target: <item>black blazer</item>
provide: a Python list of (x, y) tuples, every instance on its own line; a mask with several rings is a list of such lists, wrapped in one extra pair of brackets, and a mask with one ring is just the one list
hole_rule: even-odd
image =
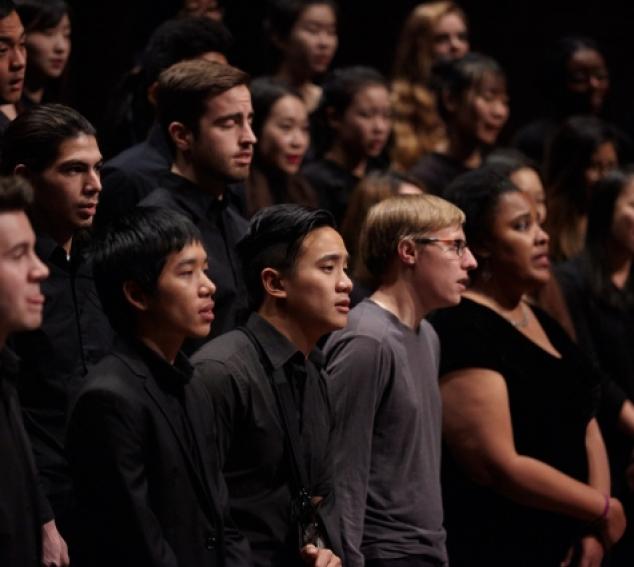
[(67, 449), (77, 495), (80, 524), (79, 536), (74, 549), (74, 562), (91, 566), (182, 567), (248, 565), (248, 548), (246, 543), (229, 524), (226, 488), (216, 458), (215, 432), (206, 392), (194, 384), (185, 385), (184, 404), (192, 426), (193, 438), (188, 443), (195, 443), (202, 462), (196, 463), (185, 437), (181, 415), (174, 405), (179, 403), (168, 383), (159, 376), (153, 376), (142, 349), (118, 342), (113, 352), (93, 368), (72, 412), (67, 439)]

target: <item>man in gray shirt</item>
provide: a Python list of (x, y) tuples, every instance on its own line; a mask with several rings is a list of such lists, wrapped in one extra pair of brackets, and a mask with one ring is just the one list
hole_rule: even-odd
[(361, 234), (360, 253), (365, 266), (379, 285), (374, 294), (352, 310), (346, 328), (333, 334), (325, 346), (330, 391), (338, 425), (336, 457), (337, 496), (341, 511), (344, 564), (351, 567), (426, 567), (443, 565), (447, 563), (440, 483), (441, 405), (438, 387), (439, 342), (434, 330), (423, 318), (434, 309), (457, 304), (468, 282), (468, 272), (476, 263), (464, 240), (462, 211), (442, 199), (431, 196), (390, 198), (372, 208)]

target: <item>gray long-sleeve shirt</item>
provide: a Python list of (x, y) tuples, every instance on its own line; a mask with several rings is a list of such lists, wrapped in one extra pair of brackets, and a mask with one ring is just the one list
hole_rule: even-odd
[(439, 344), (435, 330), (424, 320), (416, 333), (399, 319), (370, 300), (365, 300), (350, 312), (347, 327), (331, 336), (325, 347), (330, 392), (337, 420), (336, 467), (336, 491), (341, 513), (345, 565), (353, 567), (364, 566), (364, 559), (380, 558), (385, 559), (421, 555), (445, 564), (446, 555), (440, 480), (441, 436), (441, 404), (438, 385)]

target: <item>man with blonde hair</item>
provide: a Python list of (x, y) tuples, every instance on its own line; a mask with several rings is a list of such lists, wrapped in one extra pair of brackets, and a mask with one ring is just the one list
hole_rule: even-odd
[(361, 234), (360, 251), (365, 266), (379, 284), (376, 292), (351, 310), (346, 328), (333, 334), (325, 346), (330, 387), (338, 426), (336, 452), (337, 496), (341, 511), (344, 565), (354, 567), (427, 567), (447, 564), (440, 484), (441, 404), (438, 387), (439, 343), (434, 330), (424, 318), (430, 311), (459, 303), (468, 282), (468, 272), (477, 265), (464, 240), (464, 214), (455, 206), (439, 198), (426, 195), (391, 198), (376, 205), (371, 209)]

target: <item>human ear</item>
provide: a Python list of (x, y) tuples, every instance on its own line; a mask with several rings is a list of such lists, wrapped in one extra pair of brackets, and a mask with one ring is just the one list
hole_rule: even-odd
[(168, 132), (176, 148), (182, 152), (188, 151), (191, 147), (193, 136), (191, 130), (181, 123), (176, 121), (169, 124), (168, 128)]
[(123, 293), (126, 300), (138, 311), (147, 311), (149, 304), (149, 298), (147, 294), (136, 281), (129, 280), (123, 283)]
[(287, 293), (284, 287), (283, 277), (279, 271), (275, 269), (266, 267), (261, 271), (261, 280), (265, 293), (270, 296), (277, 299), (284, 299), (287, 297)]
[(156, 107), (156, 94), (158, 86), (158, 81), (155, 81), (148, 87), (147, 92), (147, 99), (150, 104), (154, 107)]
[(397, 246), (397, 255), (401, 263), (402, 263), (408, 266), (413, 266), (416, 262), (416, 246), (413, 240), (409, 238), (405, 238), (400, 240)]
[(16, 175), (29, 179), (29, 172), (25, 164), (18, 164), (14, 167), (13, 174)]

